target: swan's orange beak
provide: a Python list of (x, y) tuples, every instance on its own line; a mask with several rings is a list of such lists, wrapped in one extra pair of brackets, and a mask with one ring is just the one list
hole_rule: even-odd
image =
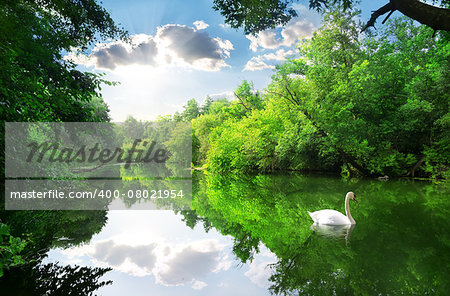
[(355, 197), (354, 196), (353, 199), (356, 203), (357, 201)]

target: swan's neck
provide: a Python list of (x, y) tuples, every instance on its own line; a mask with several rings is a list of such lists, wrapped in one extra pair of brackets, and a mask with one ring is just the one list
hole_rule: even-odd
[(353, 224), (357, 224), (356, 223), (352, 216), (351, 215), (349, 205), (350, 198), (349, 195), (347, 195), (345, 201), (345, 209), (346, 215), (350, 221), (352, 225)]

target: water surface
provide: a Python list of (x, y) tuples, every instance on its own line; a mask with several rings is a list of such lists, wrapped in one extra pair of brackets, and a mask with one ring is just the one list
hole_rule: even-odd
[[(198, 174), (194, 177), (192, 205), (174, 206), (172, 211), (155, 210), (151, 211), (128, 210), (108, 212), (106, 225), (86, 244), (50, 250), (45, 261), (94, 267), (111, 267), (112, 271), (105, 273), (100, 280), (112, 280), (113, 284), (100, 287), (96, 293), (100, 295), (181, 295), (262, 295), (266, 294), (339, 295), (445, 295), (450, 288), (448, 276), (450, 265), (450, 206), (448, 185), (422, 181), (400, 180), (381, 181), (377, 180), (345, 180), (339, 177), (290, 174), (227, 177)], [(356, 193), (359, 202), (350, 204), (351, 212), (357, 224), (353, 227), (324, 228), (312, 227), (312, 222), (307, 212), (328, 208), (344, 212), (344, 197), (349, 190)]]

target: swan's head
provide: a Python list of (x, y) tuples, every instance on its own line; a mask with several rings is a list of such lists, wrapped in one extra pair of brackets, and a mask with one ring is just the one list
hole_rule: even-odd
[(356, 202), (357, 202), (355, 195), (353, 192), (348, 192), (347, 194), (347, 198), (348, 197)]

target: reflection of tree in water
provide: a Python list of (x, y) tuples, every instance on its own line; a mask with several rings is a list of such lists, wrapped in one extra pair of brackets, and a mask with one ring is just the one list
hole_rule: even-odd
[(112, 269), (110, 268), (96, 268), (66, 265), (68, 266), (63, 266), (56, 264), (51, 264), (39, 265), (39, 263), (29, 264), (15, 268), (0, 278), (1, 291), (1, 295), (8, 296), (35, 295), (50, 295), (54, 296), (79, 295), (87, 296), (92, 295), (94, 291), (104, 286), (112, 283), (112, 281), (99, 281), (99, 278)]
[[(207, 230), (213, 226), (224, 235), (231, 234), (235, 239), (233, 252), (244, 262), (252, 259), (261, 241), (278, 257), (278, 262), (272, 265), (271, 292), (277, 294), (325, 295), (333, 294), (340, 295), (409, 295), (442, 294), (450, 288), (446, 270), (450, 269), (449, 216), (450, 202), (444, 197), (448, 195), (448, 186), (400, 181), (381, 182), (369, 180), (349, 181), (326, 177), (306, 177), (298, 175), (260, 176), (232, 178), (208, 175), (200, 180), (198, 190), (194, 192), (193, 211), (182, 212), (189, 227), (201, 221)], [(343, 211), (344, 196), (348, 190), (354, 190), (360, 198), (358, 204), (352, 207), (357, 224), (352, 232), (351, 239), (326, 237), (313, 232), (310, 228), (312, 222), (305, 211), (327, 208)]]
[[(51, 249), (56, 247), (65, 248), (79, 245), (89, 241), (93, 235), (100, 232), (107, 220), (106, 211), (4, 211), (0, 212), (0, 222), (8, 226), (10, 236), (27, 241), (25, 247), (18, 255), (21, 256), (25, 264), (15, 266), (10, 262), (1, 261), (4, 274), (0, 279), (0, 295), (91, 295), (93, 291), (109, 283), (110, 282), (98, 282), (99, 278), (111, 269), (73, 266), (62, 266), (55, 264), (41, 265), (42, 260), (46, 257), (46, 253)], [(4, 201), (4, 188), (2, 188), (2, 204)]]
[(107, 219), (106, 215), (106, 211), (4, 211), (0, 213), (1, 219), (11, 228), (11, 235), (19, 237), (22, 236), (30, 242), (25, 249), (25, 253), (28, 258), (39, 259), (50, 249), (54, 247), (72, 247), (89, 241), (93, 234), (98, 233), (106, 223)]
[[(192, 195), (192, 182), (187, 178), (154, 178), (153, 176), (157, 175), (162, 176), (166, 175), (170, 176), (172, 173), (168, 174), (167, 171), (169, 168), (165, 166), (161, 166), (160, 168), (138, 164), (132, 166), (128, 169), (121, 168), (120, 172), (122, 180), (118, 183), (114, 189), (118, 189), (126, 195), (120, 197), (127, 208), (129, 208), (137, 204), (150, 202), (156, 205), (156, 208), (161, 209), (170, 209), (176, 212), (192, 208), (191, 207)], [(176, 194), (176, 198), (151, 198), (151, 195), (156, 192), (155, 196), (159, 195), (159, 190), (161, 190), (161, 195), (166, 196), (164, 192), (167, 190), (170, 194), (171, 190)], [(143, 194), (144, 190), (148, 194), (146, 198), (132, 198), (127, 197), (129, 191), (135, 194), (139, 191)]]

